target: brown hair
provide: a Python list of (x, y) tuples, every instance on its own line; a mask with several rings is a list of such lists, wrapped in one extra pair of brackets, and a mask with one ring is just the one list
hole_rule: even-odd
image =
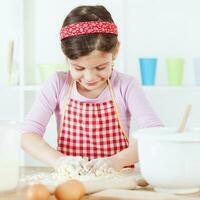
[[(104, 51), (105, 52), (109, 52), (111, 51), (117, 46), (118, 40), (117, 36), (113, 34), (107, 33), (95, 33), (91, 34), (85, 34), (73, 36), (66, 38), (61, 41), (61, 46), (64, 54), (70, 59), (76, 59), (82, 56), (88, 55), (90, 53), (94, 50)], [(64, 27), (71, 24), (79, 22), (94, 21), (105, 21), (114, 23), (110, 13), (108, 12), (104, 6), (80, 6), (73, 9), (68, 15), (65, 19), (62, 27)]]

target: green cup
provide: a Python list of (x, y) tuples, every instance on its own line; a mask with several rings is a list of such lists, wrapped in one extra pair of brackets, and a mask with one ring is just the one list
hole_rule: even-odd
[(69, 69), (67, 65), (68, 64), (40, 64), (38, 65), (40, 76), (41, 82), (46, 81), (51, 75), (57, 71), (67, 71)]
[(167, 58), (166, 61), (167, 66), (168, 80), (169, 85), (174, 86), (178, 86), (182, 85), (183, 76), (184, 66), (184, 58)]

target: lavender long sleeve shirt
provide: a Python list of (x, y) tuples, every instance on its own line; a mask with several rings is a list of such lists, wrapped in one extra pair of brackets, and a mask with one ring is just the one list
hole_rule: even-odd
[[(137, 80), (131, 76), (113, 70), (111, 78), (112, 85), (116, 100), (119, 110), (120, 117), (125, 130), (128, 134), (130, 131), (130, 123), (131, 119), (135, 124), (136, 122), (138, 128), (146, 128), (151, 127), (164, 126), (158, 117), (157, 117), (144, 94), (142, 89)], [(70, 81), (70, 72), (57, 72), (45, 83), (37, 97), (35, 102), (31, 110), (27, 116), (23, 126), (23, 133), (35, 133), (43, 136), (48, 123), (52, 115), (55, 113), (57, 123), (57, 127), (59, 127), (61, 118), (61, 112), (63, 108), (64, 100)], [(76, 82), (74, 82), (70, 97), (79, 101), (86, 102), (96, 103), (103, 102), (111, 100), (110, 90), (107, 86), (98, 97), (94, 99), (87, 98), (78, 93)]]

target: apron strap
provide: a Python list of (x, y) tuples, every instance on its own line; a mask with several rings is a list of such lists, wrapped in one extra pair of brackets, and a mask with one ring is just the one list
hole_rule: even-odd
[(128, 135), (125, 130), (121, 121), (121, 120), (118, 107), (117, 105), (115, 96), (113, 91), (112, 84), (109, 78), (108, 80), (108, 84), (112, 99), (113, 100), (114, 108), (118, 118), (121, 131), (125, 138), (126, 138), (127, 142), (128, 144), (129, 142)]
[(64, 101), (63, 105), (61, 109), (62, 109), (61, 112), (61, 119), (59, 128), (58, 132), (57, 143), (58, 144), (60, 136), (60, 131), (61, 131), (63, 127), (64, 115), (67, 105), (67, 102), (70, 96), (71, 91), (73, 86), (73, 82), (74, 82), (71, 78), (70, 82), (69, 87), (68, 87), (66, 95)]

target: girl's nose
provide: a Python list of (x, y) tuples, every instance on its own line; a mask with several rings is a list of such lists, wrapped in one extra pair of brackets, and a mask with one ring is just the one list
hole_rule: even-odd
[(87, 71), (85, 75), (85, 80), (88, 82), (93, 82), (95, 79), (95, 74), (93, 72)]

